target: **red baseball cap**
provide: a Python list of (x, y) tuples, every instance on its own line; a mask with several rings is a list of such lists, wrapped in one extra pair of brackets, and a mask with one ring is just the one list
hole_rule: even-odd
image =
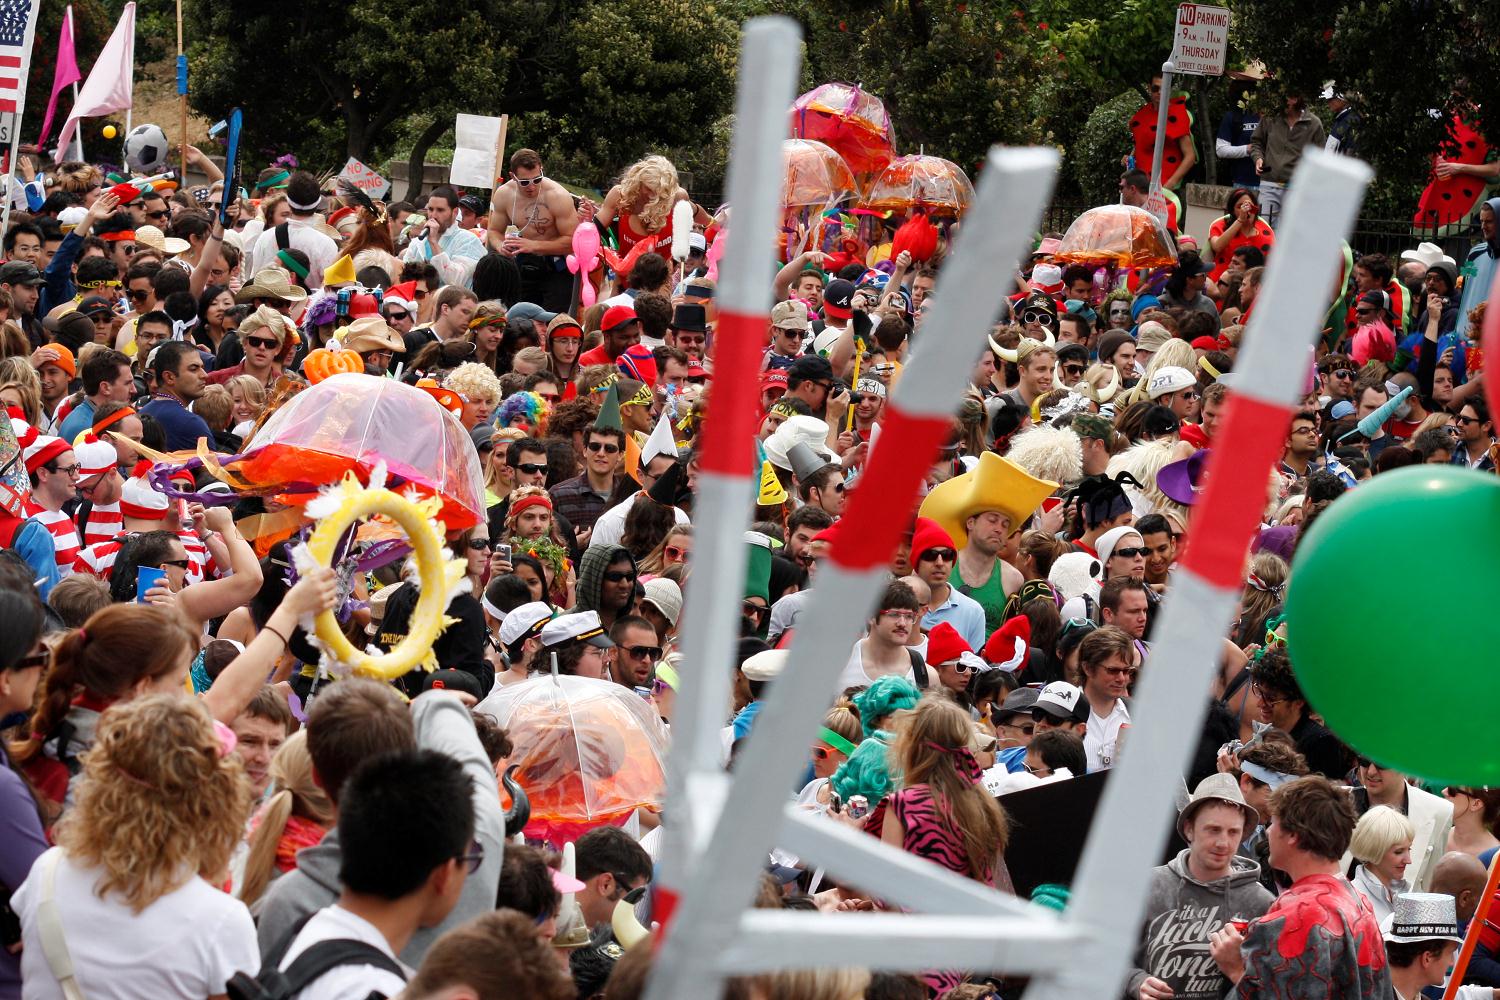
[(778, 387), (785, 391), (788, 387), (788, 372), (784, 369), (768, 369), (761, 372), (760, 376), (761, 390)]
[(638, 321), (637, 315), (632, 306), (624, 305), (608, 307), (602, 319), (601, 329), (606, 332), (610, 332), (628, 323)]
[(1204, 335), (1194, 339), (1190, 345), (1195, 349), (1199, 349), (1208, 351), (1219, 350), (1219, 342), (1218, 338)]

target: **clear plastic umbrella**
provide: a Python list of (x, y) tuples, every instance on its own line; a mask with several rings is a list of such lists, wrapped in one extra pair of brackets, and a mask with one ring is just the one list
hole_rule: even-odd
[(1067, 230), (1053, 259), (1067, 263), (1114, 266), (1120, 268), (1151, 268), (1173, 266), (1177, 260), (1172, 242), (1161, 222), (1147, 210), (1121, 204), (1093, 207), (1077, 218)]

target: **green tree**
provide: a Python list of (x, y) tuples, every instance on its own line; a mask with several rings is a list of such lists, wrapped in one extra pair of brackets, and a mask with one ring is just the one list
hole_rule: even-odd
[(1054, 58), (1061, 60), (1074, 82), (1091, 87), (1098, 95), (1114, 95), (1128, 87), (1137, 89), (1144, 100), (1148, 82), (1170, 54), (1177, 0), (1116, 0), (1105, 5), (1089, 0), (1037, 0), (1032, 5), (1036, 20), (1047, 28), (1036, 37)]

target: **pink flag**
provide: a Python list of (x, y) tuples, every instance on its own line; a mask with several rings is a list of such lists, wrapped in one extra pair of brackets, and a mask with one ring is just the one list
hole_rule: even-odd
[(132, 107), (135, 2), (125, 3), (121, 19), (95, 62), (59, 135), (59, 149), (65, 149), (70, 142), (81, 118), (98, 116)]
[(72, 6), (68, 5), (62, 22), (53, 87), (38, 141), (38, 147), (43, 146), (50, 131), (59, 96), (67, 87), (81, 80), (81, 74), (77, 66), (75, 50)]

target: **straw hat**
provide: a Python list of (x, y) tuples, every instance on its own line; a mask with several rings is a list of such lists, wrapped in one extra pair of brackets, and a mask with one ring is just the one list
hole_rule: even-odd
[(308, 292), (292, 283), (286, 271), (273, 265), (262, 269), (255, 274), (252, 282), (242, 287), (236, 297), (236, 302), (242, 303), (249, 302), (256, 298), (268, 298), (291, 302), (300, 302), (306, 300)]
[(136, 228), (135, 233), (135, 241), (138, 246), (144, 246), (168, 256), (174, 256), (190, 249), (191, 245), (188, 241), (178, 238), (165, 236), (162, 230), (152, 225), (147, 225)]

